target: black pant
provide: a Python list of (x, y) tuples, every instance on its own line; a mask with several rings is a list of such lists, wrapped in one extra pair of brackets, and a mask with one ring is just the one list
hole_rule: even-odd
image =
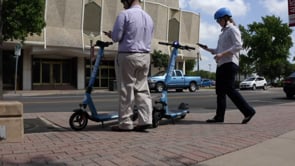
[(216, 118), (219, 119), (223, 120), (224, 118), (226, 107), (226, 95), (228, 96), (245, 117), (250, 115), (254, 113), (255, 111), (245, 100), (241, 95), (235, 88), (235, 75), (237, 74), (239, 67), (235, 64), (231, 62), (230, 63), (226, 63), (217, 68), (216, 75), (216, 85), (217, 103)]

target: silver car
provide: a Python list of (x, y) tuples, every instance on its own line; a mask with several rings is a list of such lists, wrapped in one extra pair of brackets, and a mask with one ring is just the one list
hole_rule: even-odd
[(239, 87), (241, 90), (244, 89), (249, 89), (256, 90), (258, 88), (263, 88), (265, 91), (267, 88), (267, 82), (264, 77), (259, 76), (257, 77), (250, 77), (246, 79), (240, 83)]

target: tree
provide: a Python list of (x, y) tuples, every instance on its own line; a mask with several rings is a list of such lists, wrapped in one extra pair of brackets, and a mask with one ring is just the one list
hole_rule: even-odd
[(40, 35), (45, 25), (44, 18), (45, 0), (22, 0), (14, 1), (4, 0), (3, 5), (3, 9), (4, 9), (2, 13), (3, 21), (3, 40), (16, 40), (21, 39), (19, 40), (25, 41), (25, 38), (29, 35), (37, 34)]
[(169, 61), (169, 55), (167, 54), (162, 53), (162, 51), (160, 50), (154, 50), (152, 54), (151, 55), (152, 59), (152, 63), (150, 63), (154, 65), (154, 67), (158, 67), (158, 68), (160, 71), (163, 66), (166, 69), (168, 65)]
[(252, 60), (249, 58), (244, 54), (240, 54), (240, 61), (239, 70), (240, 74), (241, 74), (245, 77), (246, 77), (251, 74), (255, 71), (255, 67), (252, 63)]
[(206, 78), (214, 80), (216, 79), (216, 74), (205, 70), (200, 70), (198, 71), (194, 71), (188, 72), (187, 76), (188, 75), (193, 76), (201, 76), (201, 78)]
[(196, 61), (194, 60), (188, 60), (186, 61), (185, 70), (186, 70), (185, 73), (187, 73), (193, 71), (194, 67), (196, 63)]
[(283, 74), (286, 78), (288, 76), (295, 71), (295, 64), (291, 64), (288, 60), (285, 66), (284, 65), (285, 71), (284, 69), (285, 73)]
[(26, 36), (35, 34), (40, 35), (42, 30), (45, 26), (44, 14), (45, 8), (45, 0), (19, 0), (15, 1), (9, 0), (0, 0), (0, 69), (0, 98), (3, 98), (3, 78), (2, 80), (3, 72), (3, 57), (2, 53), (3, 45), (3, 41), (10, 40), (20, 40), (24, 43)]
[(240, 28), (242, 35), (243, 42), (243, 46), (247, 52), (247, 58), (246, 62), (251, 62), (255, 67), (255, 72), (268, 78), (272, 81), (284, 73), (284, 67), (289, 56), (289, 51), (293, 44), (292, 42), (291, 35), (292, 31), (287, 24), (283, 23), (279, 17), (271, 16), (262, 17), (262, 22), (255, 22), (249, 25), (247, 29), (242, 26)]

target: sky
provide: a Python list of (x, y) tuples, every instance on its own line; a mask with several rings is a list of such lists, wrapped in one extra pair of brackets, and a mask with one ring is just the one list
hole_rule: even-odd
[[(200, 37), (199, 39), (200, 43), (206, 44), (210, 48), (216, 48), (217, 44), (218, 37), (221, 32), (221, 28), (215, 21), (213, 16), (216, 11), (217, 10), (222, 7), (226, 7), (230, 9), (232, 13), (235, 23), (243, 26), (248, 29), (248, 25), (254, 22), (262, 22), (262, 17), (275, 15), (281, 19), (283, 23), (287, 23), (287, 25), (289, 21), (288, 10), (288, 0), (179, 0), (179, 3), (181, 10), (193, 12), (200, 15)], [(200, 49), (201, 59), (202, 59), (199, 64), (200, 70), (206, 70), (211, 72), (215, 72), (216, 68), (216, 64), (212, 54)], [(295, 53), (295, 47), (290, 49), (290, 63)], [(295, 46), (295, 31), (293, 32), (291, 38)], [(294, 27), (289, 27), (294, 31)]]

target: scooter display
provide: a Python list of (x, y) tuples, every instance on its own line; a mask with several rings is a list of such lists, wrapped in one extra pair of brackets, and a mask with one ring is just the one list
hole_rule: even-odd
[(189, 110), (188, 104), (184, 103), (180, 103), (177, 109), (173, 110), (169, 109), (168, 106), (168, 90), (167, 85), (169, 81), (172, 77), (172, 73), (175, 68), (176, 58), (177, 58), (179, 49), (186, 50), (195, 50), (195, 48), (184, 45), (183, 47), (180, 43), (176, 41), (172, 43), (160, 42), (158, 44), (170, 46), (173, 48), (171, 54), (166, 73), (164, 84), (165, 84), (160, 99), (155, 101), (155, 106), (153, 106), (153, 126), (154, 128), (158, 127), (159, 123), (159, 122), (162, 118), (171, 119), (173, 124), (175, 119), (183, 119), (189, 112), (188, 108)]
[(88, 120), (88, 119), (97, 122), (101, 122), (103, 126), (103, 121), (108, 121), (118, 119), (118, 113), (97, 113), (97, 110), (94, 104), (91, 96), (91, 92), (92, 92), (95, 80), (99, 67), (100, 62), (104, 55), (104, 48), (108, 46), (114, 44), (111, 42), (105, 42), (97, 40), (95, 46), (101, 47), (100, 48), (96, 57), (96, 59), (95, 64), (91, 73), (91, 77), (86, 90), (83, 101), (80, 105), (79, 103), (80, 108), (73, 110), (74, 113), (70, 116), (69, 123), (71, 128), (74, 130), (78, 131), (83, 129), (87, 126)]

